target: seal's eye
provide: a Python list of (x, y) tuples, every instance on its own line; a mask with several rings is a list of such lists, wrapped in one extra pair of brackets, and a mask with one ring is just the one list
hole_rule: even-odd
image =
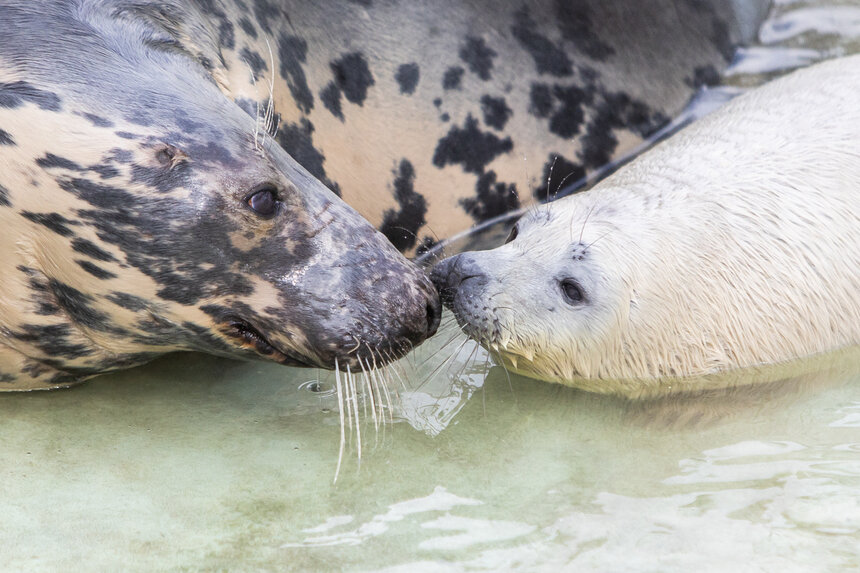
[(568, 278), (561, 281), (560, 286), (566, 302), (571, 305), (579, 305), (585, 302), (585, 295), (579, 283), (573, 279)]
[(277, 191), (272, 185), (264, 185), (255, 191), (245, 199), (248, 206), (258, 215), (264, 218), (269, 218), (275, 215), (277, 211)]
[(513, 228), (511, 230), (506, 240), (505, 239), (505, 244), (509, 243), (516, 239), (518, 235), (518, 224), (515, 224)]

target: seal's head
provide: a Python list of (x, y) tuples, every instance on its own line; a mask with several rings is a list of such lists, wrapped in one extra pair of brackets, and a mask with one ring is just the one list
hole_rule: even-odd
[(438, 295), (424, 272), (401, 256), (383, 236), (291, 158), (224, 91), (205, 65), (166, 30), (167, 23), (135, 14), (133, 3), (47, 3), (40, 14), (14, 1), (0, 12), (10, 24), (0, 55), (0, 123), (5, 144), (0, 145), (0, 220), (4, 226), (2, 284), (0, 378), (13, 389), (57, 386), (107, 370), (137, 364), (169, 350), (194, 350), (238, 358), (264, 357), (287, 365), (374, 367), (400, 356), (435, 332), (440, 312)]

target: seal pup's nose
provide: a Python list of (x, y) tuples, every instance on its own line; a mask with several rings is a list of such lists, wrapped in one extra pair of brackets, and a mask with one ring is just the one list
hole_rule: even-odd
[(462, 283), (468, 279), (475, 279), (468, 284), (472, 286), (481, 286), (487, 283), (487, 277), (485, 272), (474, 258), (473, 253), (466, 252), (444, 259), (434, 266), (431, 272), (431, 279), (439, 293), (442, 301), (447, 307), (451, 304), (461, 287)]

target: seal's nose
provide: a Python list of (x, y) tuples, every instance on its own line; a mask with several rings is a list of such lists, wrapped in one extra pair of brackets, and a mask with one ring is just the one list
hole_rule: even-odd
[(426, 305), (427, 327), (426, 336), (428, 338), (435, 334), (440, 324), (442, 307), (440, 296), (431, 283), (428, 295), (428, 299)]
[(423, 315), (414, 322), (410, 331), (405, 333), (405, 337), (416, 345), (426, 339), (435, 334), (440, 324), (442, 306), (438, 292), (429, 279), (425, 275), (421, 277), (423, 301)]

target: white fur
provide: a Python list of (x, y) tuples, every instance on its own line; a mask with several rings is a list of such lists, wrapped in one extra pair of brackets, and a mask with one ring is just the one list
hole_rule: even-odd
[[(588, 192), (561, 200), (522, 218), (517, 239), (493, 251), (474, 255), (492, 279), (485, 298), (501, 333), (487, 336), (487, 345), (498, 350), (511, 366), (529, 375), (595, 391), (640, 395), (659, 389), (689, 388), (715, 374), (783, 362), (860, 345), (860, 55), (814, 66), (778, 80), (745, 95), (651, 150)], [(557, 282), (566, 276), (578, 278), (590, 301), (579, 308), (564, 303)], [(581, 238), (587, 255), (579, 262), (570, 257)]]

